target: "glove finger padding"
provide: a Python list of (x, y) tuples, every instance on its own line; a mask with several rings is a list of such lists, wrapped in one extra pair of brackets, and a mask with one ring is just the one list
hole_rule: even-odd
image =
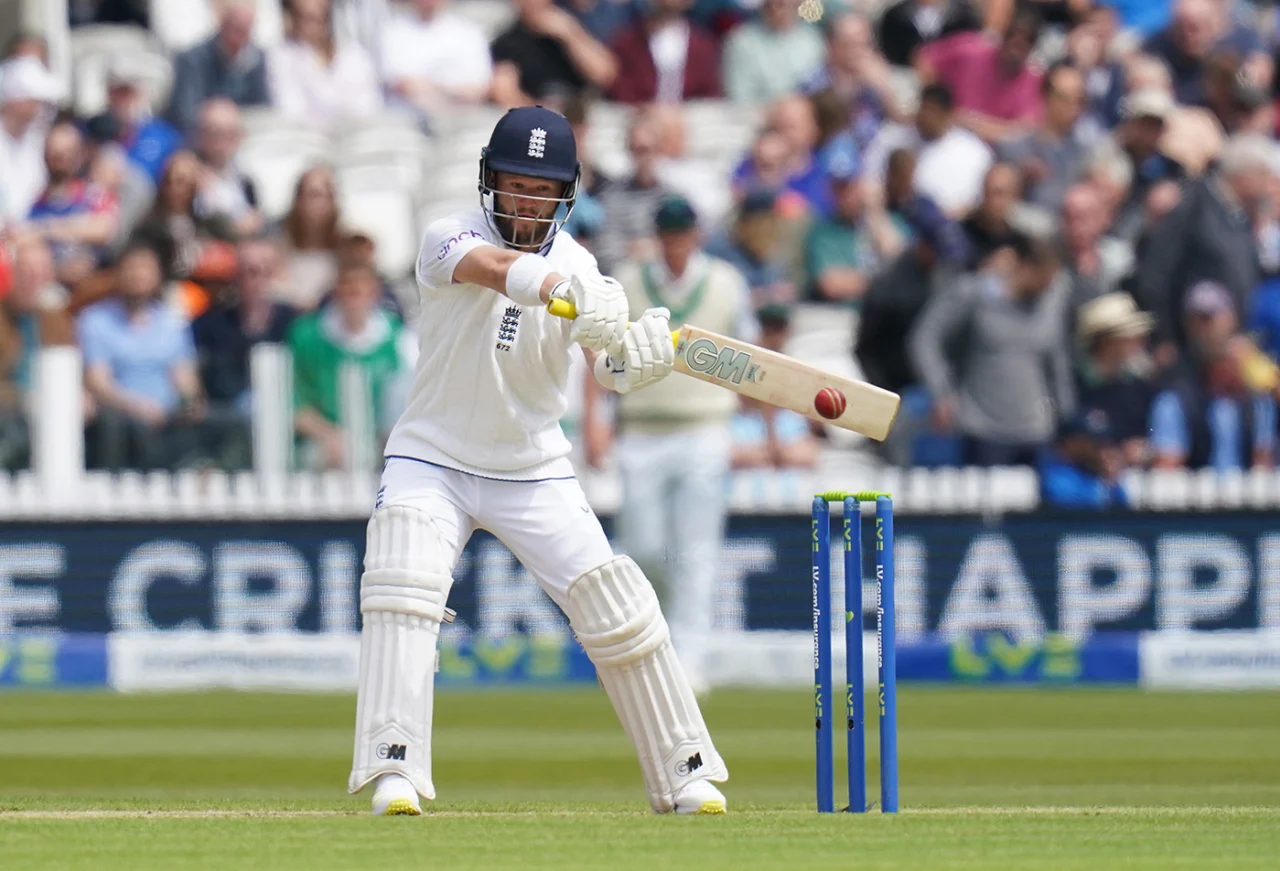
[(588, 276), (586, 280), (576, 275), (571, 278), (570, 291), (578, 314), (570, 331), (570, 339), (594, 351), (608, 350), (615, 358), (621, 358), (622, 342), (626, 332), (629, 312), (625, 294), (616, 281), (599, 276)]
[(670, 372), (674, 362), (674, 345), (671, 338), (669, 319), (666, 309), (652, 309), (641, 320), (646, 332), (646, 337), (654, 358), (654, 368), (653, 373), (656, 378), (661, 378)]
[(628, 335), (628, 345), (634, 340), (636, 361), (637, 362), (630, 367), (639, 372), (634, 383), (639, 384), (648, 383), (654, 376), (654, 352), (648, 339), (643, 325), (639, 325), (639, 329)]

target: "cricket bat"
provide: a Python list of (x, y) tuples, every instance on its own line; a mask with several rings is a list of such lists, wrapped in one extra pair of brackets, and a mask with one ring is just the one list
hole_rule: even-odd
[[(789, 409), (814, 420), (856, 432), (882, 442), (890, 432), (899, 407), (900, 395), (868, 383), (838, 376), (790, 357), (761, 347), (686, 324), (671, 335), (676, 348), (674, 371), (711, 383), (773, 406)], [(548, 311), (558, 317), (572, 319), (577, 316), (573, 302), (553, 298), (548, 304)]]

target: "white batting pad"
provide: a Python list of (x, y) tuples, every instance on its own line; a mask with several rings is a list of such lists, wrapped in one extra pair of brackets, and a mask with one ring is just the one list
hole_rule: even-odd
[(447, 570), (435, 525), (427, 514), (415, 508), (397, 505), (378, 510), (369, 521), (365, 565), (360, 594), (363, 619), (354, 757), (348, 791), (355, 793), (380, 774), (393, 771), (407, 778), (420, 795), (434, 799), (430, 761), (434, 678), (439, 627), (446, 614), (445, 604), (452, 580)]
[(715, 749), (693, 693), (671, 643), (669, 630), (653, 588), (637, 565), (628, 557), (619, 557), (577, 578), (568, 587), (566, 609), (572, 628), (597, 669), (601, 681), (629, 738), (636, 749), (652, 806), (658, 813), (673, 810), (675, 794), (687, 783), (698, 778), (721, 782), (728, 779), (727, 767)]

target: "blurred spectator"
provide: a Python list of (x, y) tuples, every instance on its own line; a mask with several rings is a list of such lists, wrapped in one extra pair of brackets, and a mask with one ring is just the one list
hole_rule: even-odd
[(1247, 318), (1247, 329), (1252, 338), (1264, 352), (1274, 360), (1280, 361), (1280, 275), (1269, 275), (1258, 287), (1253, 294)]
[(728, 233), (713, 239), (708, 245), (708, 253), (731, 264), (743, 275), (749, 288), (752, 311), (767, 305), (789, 304), (796, 301), (796, 289), (787, 276), (786, 253), (783, 249), (775, 196), (770, 191), (758, 191), (747, 195), (740, 204)]
[(1205, 97), (1205, 80), (1208, 59), (1215, 49), (1226, 48), (1235, 53), (1249, 68), (1249, 76), (1258, 87), (1269, 88), (1271, 81), (1270, 59), (1261, 53), (1261, 39), (1248, 27), (1232, 27), (1229, 5), (1218, 0), (1177, 0), (1168, 27), (1148, 38), (1144, 50), (1162, 59), (1169, 65), (1173, 79), (1173, 92), (1180, 104), (1203, 105)]
[(1042, 17), (1033, 5), (1018, 8), (998, 44), (984, 33), (974, 32), (958, 33), (922, 48), (916, 63), (922, 81), (946, 83), (954, 99), (959, 123), (990, 143), (999, 143), (1025, 134), (1039, 118), (1043, 108), (1041, 96), (1041, 72), (1028, 60), (1040, 36)]
[(983, 193), (981, 202), (964, 220), (962, 225), (969, 243), (969, 269), (980, 269), (995, 252), (1018, 243), (1025, 235), (1013, 226), (1011, 217), (1021, 195), (1021, 177), (1016, 167), (1007, 163), (997, 163), (988, 170), (983, 181)]
[[(147, 236), (160, 251), (165, 277), (170, 280), (199, 282), (212, 279), (229, 278), (235, 264), (227, 244), (234, 236), (234, 230), (227, 218), (217, 214), (203, 216), (196, 212), (196, 199), (203, 169), (198, 158), (192, 152), (183, 150), (174, 154), (164, 172), (151, 213), (137, 231)], [(182, 305), (192, 317), (204, 310), (207, 300), (197, 302), (191, 301)]]
[(572, 128), (577, 146), (581, 174), (574, 208), (564, 227), (576, 240), (582, 242), (592, 253), (596, 255), (597, 240), (604, 227), (605, 213), (600, 194), (616, 183), (596, 165), (590, 147), (589, 118), (591, 103), (585, 95), (580, 94), (565, 101), (562, 113)]
[(203, 416), (203, 405), (190, 329), (159, 298), (163, 282), (162, 262), (156, 251), (144, 243), (131, 243), (120, 257), (116, 269), (116, 294), (87, 308), (79, 316), (78, 335), (85, 362), (85, 385), (97, 408), (90, 418), (86, 447), (91, 467), (111, 470), (173, 468), (190, 458), (197, 437), (191, 425)]
[(339, 38), (352, 39), (361, 44), (368, 53), (380, 64), (383, 53), (382, 39), (392, 18), (392, 5), (402, 5), (396, 0), (333, 0), (334, 10), (334, 29)]
[(83, 138), (73, 123), (63, 122), (52, 127), (46, 142), (46, 166), (48, 185), (33, 206), (22, 231), (40, 235), (50, 246), (60, 280), (67, 284), (74, 284), (94, 270), (105, 253), (105, 248), (115, 236), (118, 222), (117, 206), (111, 194), (81, 177), (85, 159)]
[[(872, 278), (863, 297), (861, 314), (855, 337), (855, 354), (864, 378), (876, 385), (903, 395), (921, 382), (908, 353), (908, 337), (926, 303), (937, 292), (946, 292), (965, 263), (968, 247), (961, 228), (925, 197), (916, 197), (904, 210), (912, 233), (909, 247)], [(911, 461), (910, 450), (915, 422), (906, 414), (900, 416), (883, 447), (886, 458), (895, 465), (906, 466)]]
[(867, 174), (874, 180), (884, 180), (888, 155), (897, 149), (907, 148), (917, 153), (914, 183), (917, 191), (931, 199), (953, 218), (963, 216), (977, 204), (982, 192), (983, 180), (993, 160), (991, 149), (971, 132), (955, 125), (952, 98), (945, 85), (936, 84), (923, 87), (914, 126), (888, 124), (876, 137), (867, 151)]
[(1080, 358), (1076, 382), (1079, 409), (1084, 415), (1098, 410), (1104, 414), (1127, 466), (1145, 467), (1149, 458), (1148, 439), (1148, 419), (1153, 393), (1151, 362), (1143, 347), (1152, 325), (1151, 315), (1138, 310), (1133, 298), (1125, 293), (1107, 293), (1082, 306), (1078, 311), (1075, 335)]
[(131, 160), (122, 146), (111, 138), (97, 139), (90, 123), (88, 140), (88, 165), (85, 177), (88, 182), (108, 192), (116, 204), (117, 217), (115, 234), (107, 245), (109, 258), (122, 249), (135, 228), (151, 209), (156, 193), (156, 186), (150, 177), (138, 164)]
[(309, 169), (301, 176), (296, 186), (294, 200), (280, 227), (286, 258), (285, 280), (278, 300), (305, 312), (314, 309), (321, 298), (334, 286), (337, 275), (337, 251), (340, 240), (340, 218), (336, 196), (336, 186), (332, 171), (323, 165)]
[(280, 270), (279, 252), (274, 244), (263, 238), (252, 238), (239, 243), (237, 251), (237, 276), (232, 297), (215, 306), (192, 323), (192, 332), (197, 353), (201, 384), (208, 401), (208, 420), (219, 423), (222, 438), (215, 440), (219, 453), (217, 465), (223, 468), (244, 468), (250, 461), (247, 432), (251, 411), (250, 355), (254, 346), (263, 342), (283, 344), (296, 314), (294, 310), (271, 299), (273, 284)]
[(762, 0), (757, 18), (734, 29), (726, 40), (724, 55), (724, 79), (726, 95), (737, 103), (761, 103), (794, 91), (824, 64), (827, 48), (818, 29), (801, 20), (798, 15), (799, 0)]
[(390, 93), (430, 117), (448, 109), (451, 105), (479, 103), (488, 96), (493, 73), (488, 40), (479, 24), (447, 7), (449, 0), (414, 0), (410, 7), (388, 21), (382, 32), (380, 59), (383, 78)]
[(910, 226), (911, 222), (908, 216), (908, 211), (914, 200), (919, 199), (914, 190), (914, 179), (916, 168), (916, 156), (913, 150), (905, 148), (899, 148), (890, 153), (886, 162), (885, 174), (882, 186), (876, 185), (874, 181), (864, 176), (864, 183), (868, 190), (878, 189), (883, 192), (872, 194), (883, 199), (885, 212), (892, 217), (897, 227)]
[(729, 206), (729, 193), (722, 180), (723, 166), (712, 159), (691, 157), (688, 152), (687, 133), (683, 108), (680, 104), (658, 103), (650, 106), (646, 113), (654, 126), (658, 156), (656, 171), (660, 183), (670, 191), (682, 195), (692, 203), (701, 221), (709, 223), (720, 222)]
[[(407, 323), (404, 307), (393, 285), (384, 278), (378, 270), (376, 232), (359, 225), (347, 223), (340, 228), (338, 243), (335, 252), (338, 273), (342, 272), (348, 267), (358, 267), (371, 270), (378, 275), (381, 290), (377, 301), (379, 306), (402, 322)], [(336, 292), (336, 288), (322, 296), (315, 308), (322, 308), (331, 302)], [(415, 282), (412, 292), (416, 295), (417, 287)]]
[(644, 14), (620, 30), (610, 45), (618, 61), (618, 74), (608, 91), (610, 100), (631, 104), (657, 101), (678, 103), (684, 100), (717, 98), (722, 95), (719, 44), (711, 35), (687, 17), (693, 0), (651, 0), (645, 4)]
[[(615, 39), (633, 20), (642, 4), (641, 0), (558, 0), (558, 4), (574, 15), (587, 31), (596, 39), (606, 45), (613, 45)], [(648, 5), (652, 0), (643, 0), (643, 5)]]
[(1248, 72), (1233, 51), (1215, 51), (1206, 63), (1204, 83), (1204, 103), (1228, 136), (1247, 131), (1269, 135), (1273, 125), (1273, 116), (1266, 91), (1253, 82)]
[(244, 130), (240, 109), (233, 101), (223, 98), (215, 98), (202, 105), (194, 139), (195, 152), (203, 164), (195, 204), (195, 213), (202, 218), (220, 216), (231, 222), (238, 236), (252, 235), (262, 231), (264, 220), (257, 208), (257, 194), (253, 180), (235, 166), (235, 157), (243, 140)]
[(1128, 164), (1130, 181), (1127, 194), (1114, 219), (1116, 235), (1134, 241), (1140, 232), (1147, 200), (1153, 189), (1165, 182), (1181, 182), (1185, 174), (1181, 166), (1161, 153), (1161, 143), (1165, 133), (1167, 119), (1177, 110), (1171, 97), (1159, 88), (1151, 87), (1129, 93), (1121, 103), (1122, 122), (1113, 132), (1113, 138), (1102, 140), (1097, 147), (1102, 152), (1118, 151), (1124, 155)]
[(1085, 91), (1085, 103), (1081, 120), (1082, 132), (1086, 139), (1095, 139), (1119, 121), (1119, 104), (1125, 85), (1124, 63), (1112, 54), (1118, 31), (1115, 11), (1106, 5), (1095, 5), (1086, 12), (1079, 23), (1067, 33), (1067, 59), (1083, 76)]
[(207, 41), (181, 53), (175, 58), (173, 92), (167, 119), (181, 131), (191, 131), (195, 126), (201, 104), (214, 97), (227, 97), (242, 107), (268, 105), (270, 98), (264, 53), (251, 42), (256, 11), (255, 0), (229, 0), (219, 8), (218, 32)]
[(658, 179), (657, 131), (650, 117), (644, 113), (636, 113), (627, 135), (632, 171), (630, 177), (607, 187), (600, 192), (599, 199), (603, 214), (603, 223), (595, 244), (595, 254), (606, 275), (627, 259), (644, 260), (654, 253), (656, 241), (653, 231), (653, 214), (666, 191)]
[(1080, 181), (1093, 185), (1102, 203), (1110, 231), (1115, 237), (1129, 241), (1135, 234), (1127, 232), (1120, 218), (1129, 196), (1133, 177), (1133, 168), (1130, 159), (1113, 138), (1108, 138), (1101, 141), (1087, 156), (1082, 167)]
[(378, 305), (380, 283), (377, 274), (365, 266), (345, 265), (338, 276), (332, 302), (321, 309), (298, 318), (288, 330), (288, 344), (293, 356), (295, 419), (302, 468), (343, 469), (352, 458), (345, 456), (341, 419), (339, 376), (343, 364), (350, 361), (361, 365), (369, 379), (373, 413), (379, 433), (379, 453), (382, 436), (392, 423), (383, 412), (386, 393), (402, 366), (400, 342), (403, 325)]
[(1098, 408), (1070, 417), (1058, 429), (1056, 443), (1044, 456), (1039, 464), (1041, 498), (1047, 506), (1056, 508), (1083, 509), (1129, 508), (1129, 497), (1118, 479), (1123, 467), (1122, 457), (1106, 413)]
[(9, 40), (4, 53), (4, 60), (10, 60), (21, 57), (32, 57), (40, 61), (48, 69), (50, 64), (48, 43), (44, 37), (34, 32), (19, 31)]
[(778, 194), (780, 199), (779, 208), (790, 213), (805, 214), (809, 207), (801, 195), (787, 188), (790, 172), (791, 149), (786, 139), (776, 132), (764, 130), (755, 138), (749, 153), (735, 170), (731, 182), (734, 199), (739, 201), (749, 192), (755, 190), (769, 190)]
[(382, 109), (382, 96), (373, 61), (361, 46), (353, 41), (337, 41), (333, 27), (333, 14), (330, 0), (285, 0), (286, 39), (272, 49), (268, 57), (268, 83), (272, 106), (286, 119), (327, 131), (344, 121), (373, 115)]
[(96, 24), (131, 24), (146, 28), (150, 28), (148, 0), (68, 0), (69, 21), (72, 27)]
[(918, 49), (930, 42), (961, 32), (980, 32), (982, 23), (969, 0), (900, 0), (881, 14), (878, 24), (877, 42), (889, 63), (897, 67), (912, 67)]
[(1139, 52), (1128, 56), (1122, 63), (1124, 95), (1128, 95), (1151, 89), (1162, 91), (1173, 98), (1173, 77), (1169, 66), (1164, 59), (1153, 54)]
[(810, 95), (829, 90), (847, 107), (849, 114), (849, 130), (860, 149), (866, 147), (887, 119), (898, 119), (897, 99), (888, 65), (876, 50), (870, 23), (864, 16), (854, 13), (841, 13), (826, 23), (826, 64), (805, 80), (801, 86), (803, 92)]
[(163, 170), (172, 155), (182, 144), (182, 135), (163, 119), (153, 117), (150, 99), (146, 91), (146, 73), (132, 56), (123, 54), (112, 58), (107, 71), (107, 110), (88, 122), (89, 133), (100, 141), (115, 141), (126, 149), (130, 159), (146, 173), (153, 183), (158, 181)]
[(1023, 198), (1033, 205), (1050, 213), (1058, 212), (1066, 191), (1080, 176), (1089, 148), (1079, 124), (1086, 103), (1085, 82), (1079, 70), (1067, 64), (1059, 64), (1049, 68), (1042, 81), (1044, 112), (1038, 128), (1029, 134), (1009, 141), (996, 149), (1000, 159), (1019, 166), (1023, 181)]
[[(1247, 310), (1250, 295), (1259, 281), (1257, 246), (1253, 230), (1254, 222), (1271, 185), (1271, 162), (1275, 144), (1257, 135), (1233, 138), (1224, 150), (1218, 171), (1189, 185), (1178, 205), (1158, 223), (1138, 265), (1135, 295), (1146, 310), (1153, 312), (1157, 319), (1157, 338), (1163, 342), (1184, 342), (1180, 317), (1186, 288), (1203, 281), (1219, 282), (1230, 292), (1236, 312)], [(1162, 362), (1168, 361), (1168, 350), (1164, 351)]]
[(8, 293), (0, 297), (0, 469), (9, 470), (27, 467), (29, 457), (29, 433), (26, 418), (26, 398), (32, 387), (32, 377), (36, 354), (41, 347), (53, 344), (67, 344), (71, 338), (70, 326), (64, 310), (68, 293), (55, 282), (52, 257), (46, 243), (37, 236), (21, 236), (14, 240), (13, 281)]
[(783, 193), (778, 186), (780, 178), (784, 190), (795, 196), (784, 197), (784, 205), (789, 212), (801, 207), (806, 211), (829, 212), (831, 196), (827, 180), (816, 153), (821, 133), (813, 100), (797, 95), (789, 95), (774, 102), (769, 108), (764, 132), (749, 155), (735, 168), (732, 183), (740, 196), (749, 190), (768, 189)]
[[(932, 297), (909, 338), (911, 360), (932, 394), (934, 424), (943, 431), (957, 428), (965, 441), (965, 462), (971, 465), (1032, 465), (1056, 429), (1058, 421), (1076, 410), (1065, 324), (1069, 290), (1052, 247), (1043, 241), (1019, 241), (1012, 266), (991, 267)], [(951, 348), (957, 348), (955, 362), (948, 355)]]
[[(820, 451), (820, 442), (814, 435), (809, 422), (802, 414), (741, 396), (738, 410), (732, 421), (732, 468), (813, 468), (817, 463)], [(758, 313), (760, 330), (759, 345), (769, 350), (783, 353), (791, 332), (789, 309), (784, 306), (767, 306)]]
[(881, 258), (866, 215), (867, 207), (856, 150), (851, 146), (845, 153), (832, 155), (825, 168), (836, 201), (832, 216), (814, 222), (804, 240), (804, 252), (808, 282), (807, 297), (812, 300), (858, 304), (870, 277), (878, 270)]
[[(691, 378), (672, 379), (617, 397), (618, 457), (623, 493), (617, 529), (624, 547), (644, 569), (667, 604), (673, 638), (697, 685), (702, 681), (702, 653), (714, 614), (715, 573), (727, 510), (725, 480), (730, 460), (729, 425), (737, 405), (735, 395)], [(659, 255), (643, 262), (625, 264), (615, 275), (627, 293), (633, 319), (654, 305), (668, 308), (673, 326), (691, 323), (722, 334), (756, 341), (755, 321), (741, 275), (728, 264), (702, 251), (696, 214), (687, 199), (672, 197), (664, 200), (652, 218), (659, 242)], [(591, 454), (597, 463), (603, 455), (603, 439), (597, 439)], [(698, 512), (683, 511), (686, 505), (698, 505)]]
[(1249, 389), (1240, 358), (1232, 350), (1238, 324), (1232, 294), (1222, 285), (1208, 280), (1191, 287), (1183, 305), (1189, 350), (1166, 387), (1155, 398), (1151, 409), (1150, 430), (1154, 463), (1157, 468), (1212, 468), (1220, 472), (1257, 466), (1271, 466), (1275, 460), (1276, 408), (1274, 397)]
[(492, 90), (492, 99), (503, 107), (520, 106), (568, 95), (588, 87), (603, 91), (612, 85), (620, 69), (612, 52), (587, 32), (571, 14), (553, 4), (553, 0), (515, 0), (517, 19), (513, 25), (492, 42), (491, 51), (494, 64)]
[(1063, 200), (1061, 216), (1061, 250), (1064, 266), (1073, 280), (1073, 310), (1089, 300), (1118, 290), (1122, 281), (1128, 277), (1134, 265), (1133, 249), (1122, 241), (1106, 236), (1107, 216), (1103, 202), (1096, 188), (1092, 184), (1083, 183), (1070, 188)]
[(60, 87), (51, 73), (39, 60), (31, 57), (22, 57), (0, 64), (0, 211), (7, 220), (24, 220), (47, 183), (44, 157), (45, 139), (54, 118), (54, 105), (60, 97)]

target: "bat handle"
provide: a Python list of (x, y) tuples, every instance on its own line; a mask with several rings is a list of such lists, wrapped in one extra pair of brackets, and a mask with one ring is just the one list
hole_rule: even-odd
[[(575, 305), (572, 301), (557, 298), (553, 298), (547, 304), (547, 311), (554, 316), (570, 320), (576, 318), (577, 314)], [(672, 331), (671, 334), (673, 345), (678, 347), (679, 343), (679, 331)]]
[(549, 313), (555, 316), (569, 320), (574, 320), (577, 316), (576, 307), (572, 301), (558, 298), (553, 298), (547, 304), (547, 309)]

